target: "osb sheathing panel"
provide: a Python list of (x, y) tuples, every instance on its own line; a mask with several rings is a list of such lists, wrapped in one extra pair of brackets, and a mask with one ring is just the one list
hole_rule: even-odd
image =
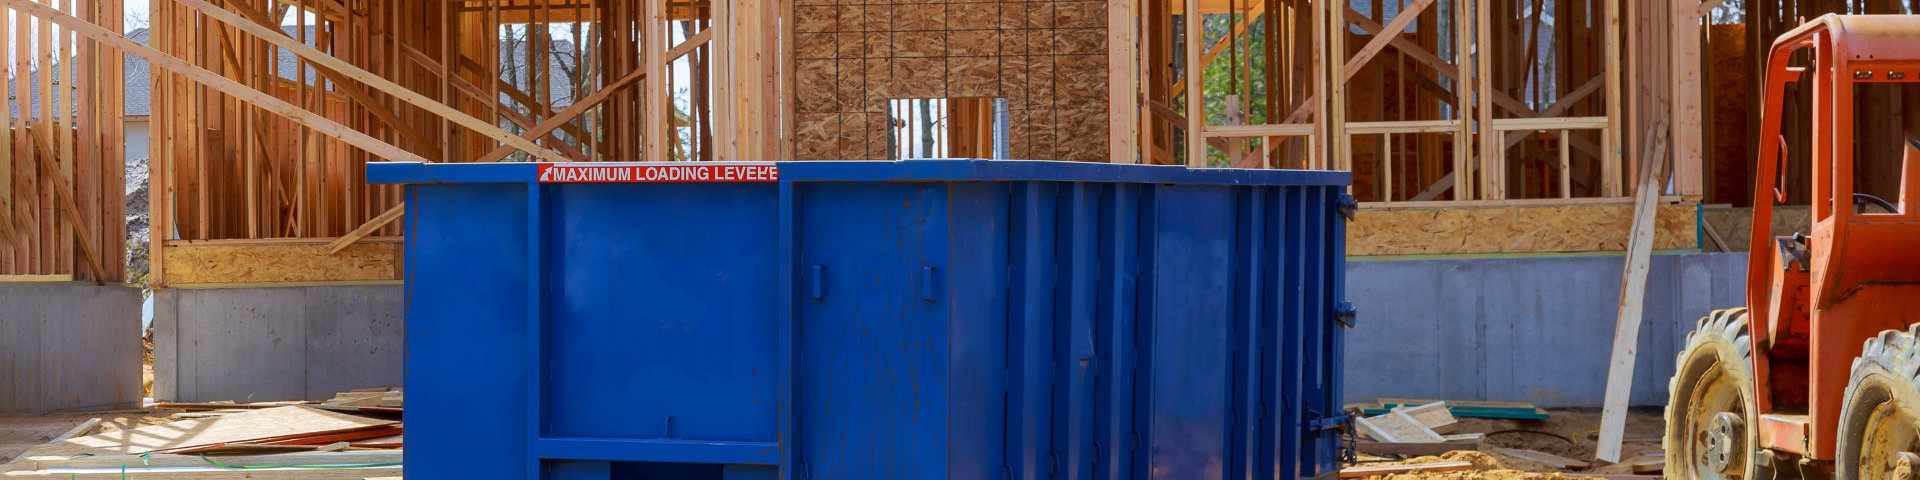
[[(1748, 251), (1751, 237), (1752, 208), (1708, 208), (1703, 211), (1703, 216), (1707, 222), (1727, 245), (1731, 251)], [(1774, 209), (1771, 220), (1771, 236), (1789, 236), (1795, 233), (1810, 233), (1811, 223), (1810, 207), (1804, 206), (1779, 206)], [(1705, 243), (1711, 247), (1710, 240)]]
[(803, 160), (888, 158), (887, 101), (891, 99), (950, 98), (1005, 98), (1009, 103), (1009, 157), (1025, 159), (1105, 161), (1107, 155), (1106, 2), (1099, 0), (1048, 0), (1009, 2), (941, 2), (925, 1), (877, 3), (873, 0), (796, 0), (795, 157)]
[[(1348, 229), (1348, 253), (1355, 256), (1625, 251), (1631, 229), (1633, 206), (1628, 204), (1570, 206), (1491, 208), (1457, 208), (1360, 211)], [(1692, 249), (1698, 247), (1697, 204), (1668, 204), (1660, 206), (1656, 219), (1655, 249)]]
[(395, 265), (400, 257), (401, 243), (393, 239), (357, 242), (334, 254), (328, 254), (325, 243), (315, 242), (268, 244), (196, 243), (166, 245), (163, 255), (165, 282), (170, 285), (218, 283), (251, 283), (400, 280), (400, 269)]

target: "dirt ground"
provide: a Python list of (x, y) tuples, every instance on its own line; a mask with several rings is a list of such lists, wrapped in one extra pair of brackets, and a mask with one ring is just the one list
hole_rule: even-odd
[[(1387, 458), (1362, 456), (1359, 465), (1416, 464), (1443, 461), (1468, 461), (1479, 467), (1471, 471), (1436, 473), (1413, 473), (1373, 477), (1391, 480), (1567, 480), (1582, 475), (1632, 475), (1631, 462), (1661, 457), (1663, 451), (1660, 438), (1664, 431), (1664, 422), (1661, 410), (1649, 408), (1632, 410), (1628, 417), (1621, 464), (1610, 464), (1596, 460), (1597, 436), (1601, 416), (1599, 410), (1555, 410), (1550, 412), (1552, 418), (1541, 421), (1461, 418), (1461, 427), (1456, 433), (1488, 433), (1479, 451), (1455, 451), (1436, 457), (1421, 457), (1402, 460)], [(1507, 456), (1494, 452), (1500, 448), (1534, 450), (1572, 459), (1590, 462), (1592, 466), (1577, 472), (1542, 463)]]

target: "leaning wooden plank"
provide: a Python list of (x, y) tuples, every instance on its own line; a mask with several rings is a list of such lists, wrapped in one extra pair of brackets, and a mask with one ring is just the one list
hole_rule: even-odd
[(1635, 192), (1635, 213), (1618, 304), (1618, 312), (1602, 413), (1601, 435), (1598, 444), (1596, 458), (1610, 462), (1619, 462), (1639, 338), (1639, 334), (1654, 235), (1654, 221), (1660, 189), (1664, 182), (1668, 143), (1665, 125), (1655, 124), (1653, 148), (1643, 159), (1639, 169), (1641, 174)]
[(1442, 443), (1445, 439), (1403, 412), (1397, 411), (1375, 417), (1364, 417), (1356, 419), (1357, 424), (1363, 433), (1376, 440), (1397, 443)]
[(337, 253), (379, 229), (401, 217), (405, 210), (405, 202), (398, 204), (356, 228), (352, 231), (330, 243), (327, 247), (327, 254), (331, 255)]
[(1373, 455), (1422, 456), (1432, 456), (1454, 451), (1475, 450), (1479, 449), (1480, 441), (1452, 441), (1432, 443), (1401, 443), (1370, 441), (1357, 441), (1355, 445), (1356, 450), (1361, 453)]
[(1471, 470), (1475, 467), (1471, 462), (1455, 461), (1453, 462), (1440, 462), (1404, 465), (1361, 466), (1351, 467), (1340, 470), (1338, 478), (1358, 478), (1415, 472), (1436, 473)]
[(1568, 470), (1582, 470), (1590, 465), (1586, 462), (1572, 459), (1534, 450), (1505, 448), (1496, 448), (1494, 452), (1510, 457), (1537, 462)]
[(393, 160), (428, 162), (425, 158), (367, 135), (315, 113), (244, 85), (181, 59), (138, 43), (91, 23), (27, 0), (1, 0), (10, 8), (27, 14), (44, 17), (79, 34), (120, 49), (126, 53), (146, 60), (153, 66), (187, 78), (254, 105), (325, 135), (333, 137), (378, 156)]
[[(426, 110), (478, 133), (549, 161), (566, 161), (560, 154), (514, 135), (488, 121), (474, 117), (452, 106), (447, 105), (313, 48), (285, 35), (277, 29), (260, 25), (233, 12), (201, 0), (175, 0), (179, 3), (197, 9), (198, 13), (236, 27), (310, 62), (325, 66), (395, 98)], [(8, 0), (15, 3), (24, 0)]]

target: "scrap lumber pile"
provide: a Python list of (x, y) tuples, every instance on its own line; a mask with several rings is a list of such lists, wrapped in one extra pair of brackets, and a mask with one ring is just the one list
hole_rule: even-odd
[(317, 404), (164, 404), (168, 408), (187, 410), (196, 415), (175, 415), (180, 421), (88, 435), (90, 428), (77, 428), (72, 434), (35, 448), (2, 469), (1, 477), (80, 479), (103, 478), (184, 479), (259, 478), (318, 479), (354, 479), (400, 475), (403, 439), (399, 392), (349, 392)]
[(1436, 401), (1418, 405), (1393, 404), (1379, 409), (1361, 408), (1361, 412), (1378, 411), (1373, 416), (1356, 418), (1356, 426), (1361, 434), (1371, 440), (1359, 442), (1357, 448), (1365, 454), (1411, 456), (1436, 455), (1450, 451), (1477, 449), (1485, 434), (1479, 433), (1455, 434), (1460, 424), (1446, 401)]

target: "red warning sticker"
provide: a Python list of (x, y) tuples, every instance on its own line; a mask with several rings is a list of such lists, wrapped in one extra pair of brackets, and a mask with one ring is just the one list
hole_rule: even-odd
[(662, 164), (594, 164), (590, 163), (568, 164), (541, 163), (538, 169), (538, 181), (542, 183), (628, 183), (737, 182), (771, 182), (779, 180), (778, 166), (773, 163), (684, 163)]

